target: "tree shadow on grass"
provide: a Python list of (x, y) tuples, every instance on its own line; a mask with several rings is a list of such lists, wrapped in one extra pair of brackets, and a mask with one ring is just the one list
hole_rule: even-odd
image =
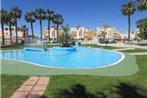
[(117, 93), (123, 98), (147, 98), (147, 94), (146, 96), (147, 92), (146, 91), (142, 89), (135, 86), (124, 83), (121, 83), (117, 86), (113, 86), (116, 88), (117, 88), (116, 94)]
[[(63, 89), (59, 90), (55, 93), (55, 97), (53, 98), (147, 98), (147, 91), (146, 91), (142, 89), (127, 83), (121, 83), (116, 86), (112, 86), (111, 89), (105, 90), (106, 91), (96, 92), (96, 94), (92, 94), (88, 92), (87, 91), (84, 85), (80, 84), (76, 84), (72, 86), (68, 89)], [(42, 96), (44, 97), (40, 97), (43, 98), (48, 98), (50, 97)]]
[(127, 83), (121, 83), (116, 86), (112, 86), (109, 90), (107, 90), (101, 92), (97, 92), (96, 94), (96, 98), (147, 98), (147, 91), (146, 91), (142, 89)]
[(72, 86), (71, 87), (70, 89), (66, 89), (60, 90), (56, 93), (56, 98), (96, 98), (94, 95), (87, 92), (85, 86), (80, 84), (76, 84)]

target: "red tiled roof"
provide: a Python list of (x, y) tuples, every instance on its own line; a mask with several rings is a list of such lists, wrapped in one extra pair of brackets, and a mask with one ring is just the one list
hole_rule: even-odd
[(109, 27), (106, 23), (103, 27), (105, 28), (109, 28), (110, 26)]
[(77, 29), (81, 27), (79, 24), (76, 28), (77, 28)]

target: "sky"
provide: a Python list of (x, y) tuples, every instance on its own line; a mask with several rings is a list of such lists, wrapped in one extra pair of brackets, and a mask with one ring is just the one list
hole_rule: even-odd
[[(128, 28), (128, 20), (127, 16), (122, 16), (121, 13), (120, 8), (121, 10), (121, 5), (131, 0), (1, 0), (1, 7), (8, 11), (10, 11), (11, 8), (15, 6), (17, 6), (23, 11), (21, 19), (18, 20), (18, 26), (21, 27), (21, 25), (27, 25), (29, 29), (29, 33), (31, 33), (30, 28), (30, 24), (25, 21), (24, 18), (25, 13), (29, 11), (32, 11), (38, 8), (43, 8), (44, 10), (48, 9), (52, 10), (56, 13), (59, 13), (63, 15), (64, 23), (63, 25), (69, 24), (71, 28), (72, 27), (75, 27), (79, 25), (81, 26), (88, 27), (94, 30), (95, 30), (96, 27), (101, 27), (105, 24), (110, 25), (108, 26), (115, 27), (119, 32), (124, 33), (126, 33)], [(137, 20), (143, 18), (147, 17), (147, 13), (145, 12), (140, 12), (136, 11), (134, 15), (131, 16), (131, 31), (132, 31), (136, 29), (136, 25), (135, 25)], [(36, 21), (34, 24), (34, 31), (36, 35), (40, 35), (40, 30), (39, 21)], [(43, 28), (47, 27), (47, 20), (44, 20), (43, 23)], [(54, 25), (53, 23), (50, 25)], [(43, 31), (44, 33), (44, 28)]]

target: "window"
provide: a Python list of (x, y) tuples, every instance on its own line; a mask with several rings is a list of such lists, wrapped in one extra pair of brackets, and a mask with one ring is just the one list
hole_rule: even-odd
[(112, 35), (110, 30), (110, 32), (110, 38)]
[(8, 33), (5, 33), (5, 35), (8, 35)]
[(5, 31), (8, 31), (8, 28), (5, 28)]
[(55, 37), (55, 31), (52, 31), (52, 36)]
[(14, 31), (14, 28), (11, 28), (11, 31)]
[(82, 35), (82, 29), (80, 29), (79, 34), (80, 38)]
[(111, 31), (109, 29), (108, 34), (108, 36), (111, 37)]

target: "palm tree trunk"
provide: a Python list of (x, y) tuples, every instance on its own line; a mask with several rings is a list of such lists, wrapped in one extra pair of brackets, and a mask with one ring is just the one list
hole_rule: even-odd
[(24, 40), (26, 40), (26, 36), (25, 31), (24, 29)]
[(12, 46), (12, 36), (11, 25), (11, 21), (9, 25), (10, 37), (10, 43)]
[(130, 41), (130, 28), (131, 24), (130, 15), (128, 15), (128, 41)]
[(41, 38), (41, 44), (42, 42), (42, 21), (40, 19), (40, 26)]
[(105, 43), (105, 36), (103, 39)]
[(5, 24), (1, 23), (2, 33), (2, 45), (4, 46), (5, 45), (4, 34), (4, 25)]
[(58, 41), (58, 34), (59, 24), (57, 24), (57, 43)]
[(15, 21), (15, 24), (16, 22), (15, 26), (16, 38), (16, 44), (18, 44), (18, 38), (17, 25), (17, 18)]
[(50, 20), (48, 20), (48, 38), (50, 44)]
[(31, 21), (31, 25), (32, 37), (34, 41), (34, 36), (33, 27), (33, 23)]

